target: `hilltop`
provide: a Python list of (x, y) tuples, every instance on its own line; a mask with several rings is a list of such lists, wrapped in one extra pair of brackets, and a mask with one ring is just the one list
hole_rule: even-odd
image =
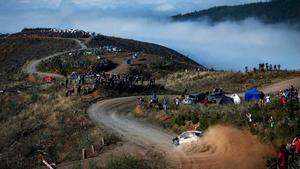
[(184, 21), (193, 20), (191, 21), (207, 19), (213, 23), (218, 22), (229, 20), (230, 21), (240, 21), (249, 18), (254, 18), (258, 19), (263, 22), (268, 24), (281, 23), (287, 23), (293, 25), (300, 25), (300, 1), (296, 0), (274, 0), (267, 2), (262, 2), (246, 4), (233, 6), (220, 6), (211, 8), (204, 10), (197, 11), (185, 14), (181, 14), (173, 16), (173, 20), (178, 21)]
[(135, 71), (135, 69), (140, 69), (146, 66), (156, 72), (157, 70), (166, 71), (180, 70), (194, 68), (199, 68), (204, 69), (204, 67), (183, 55), (171, 49), (159, 45), (127, 39), (113, 37), (87, 32), (80, 30), (70, 29), (64, 30), (49, 28), (26, 28), (19, 32), (12, 34), (1, 34), (0, 39), (0, 59), (1, 63), (0, 76), (1, 81), (4, 81), (8, 79), (12, 80), (15, 75), (20, 72), (20, 68), (28, 61), (42, 58), (48, 55), (54, 54), (58, 52), (69, 51), (73, 49), (78, 49), (79, 45), (73, 39), (77, 39), (83, 42), (90, 48), (117, 48), (122, 49), (122, 52), (117, 53), (111, 57), (120, 64), (127, 61), (128, 58), (135, 53), (139, 53), (139, 55), (144, 56), (132, 64), (131, 71)]

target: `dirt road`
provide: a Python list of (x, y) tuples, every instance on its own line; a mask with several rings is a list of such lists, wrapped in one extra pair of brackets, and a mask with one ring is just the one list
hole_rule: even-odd
[(77, 49), (69, 51), (56, 53), (52, 55), (50, 55), (41, 59), (31, 61), (24, 66), (23, 68), (23, 72), (25, 72), (29, 74), (37, 74), (41, 76), (52, 76), (58, 78), (64, 78), (64, 76), (59, 74), (51, 73), (41, 72), (37, 71), (37, 65), (41, 62), (57, 56), (68, 53), (73, 52), (78, 50), (87, 49), (87, 46), (83, 43), (77, 39), (71, 39), (78, 43), (80, 45), (80, 49)]
[(280, 91), (281, 90), (285, 89), (290, 88), (291, 84), (292, 85), (297, 89), (300, 89), (300, 77), (296, 77), (298, 78), (289, 79), (279, 82), (273, 84), (262, 88), (261, 90), (265, 93), (275, 93)]
[(103, 126), (116, 132), (123, 140), (127, 141), (134, 142), (139, 145), (143, 146), (145, 144), (152, 144), (157, 146), (161, 149), (165, 150), (169, 150), (173, 148), (173, 146), (171, 143), (172, 139), (176, 134), (170, 131), (164, 130), (161, 128), (147, 123), (143, 123), (137, 120), (131, 116), (130, 112), (132, 112), (137, 102), (137, 97), (125, 97), (121, 98), (111, 99), (99, 102), (93, 105), (87, 110), (90, 118), (98, 125)]

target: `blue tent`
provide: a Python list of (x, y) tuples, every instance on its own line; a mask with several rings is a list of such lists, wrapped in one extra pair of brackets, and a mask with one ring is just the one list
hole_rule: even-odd
[(259, 101), (260, 99), (261, 91), (259, 91), (255, 88), (252, 89), (247, 91), (246, 90), (244, 97), (245, 95), (245, 101), (249, 101), (247, 102), (251, 101), (256, 100), (254, 101)]

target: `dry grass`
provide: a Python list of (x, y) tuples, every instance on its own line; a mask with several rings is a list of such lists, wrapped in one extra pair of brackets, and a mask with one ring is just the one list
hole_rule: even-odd
[[(108, 136), (104, 135), (102, 130), (92, 124), (87, 115), (85, 110), (88, 103), (82, 101), (80, 97), (75, 96), (71, 98), (65, 98), (60, 86), (53, 85), (46, 90), (41, 90), (35, 91), (38, 98), (32, 97), (32, 92), (24, 92), (20, 94), (9, 94), (1, 95), (0, 127), (3, 129), (0, 133), (0, 154), (4, 154), (0, 159), (1, 163), (0, 168), (32, 168), (38, 165), (37, 161), (37, 156), (38, 152), (43, 152), (46, 158), (57, 163), (78, 160), (81, 158), (81, 149), (85, 147), (88, 151), (88, 155), (92, 155), (90, 150), (92, 145), (99, 148), (101, 143), (101, 137), (105, 137), (105, 140), (109, 140), (113, 143)], [(8, 161), (2, 161), (7, 158), (11, 160)], [(18, 164), (13, 161), (20, 161)]]
[(74, 49), (80, 46), (75, 42), (71, 40), (60, 39), (56, 38), (34, 37), (12, 37), (10, 38), (0, 38), (0, 82), (4, 82), (8, 80), (12, 80), (15, 75), (26, 62), (27, 61), (41, 58), (54, 53)]

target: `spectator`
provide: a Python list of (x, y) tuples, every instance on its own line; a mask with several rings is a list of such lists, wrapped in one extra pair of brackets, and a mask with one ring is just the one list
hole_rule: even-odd
[(286, 105), (287, 103), (287, 98), (284, 93), (281, 97), (281, 99), (282, 105)]
[(267, 104), (271, 102), (271, 96), (269, 94), (265, 97), (265, 101)]
[(300, 139), (296, 137), (293, 141), (293, 145), (295, 145), (295, 154), (296, 160), (299, 160), (300, 158), (300, 154), (299, 156), (300, 150)]
[(248, 123), (250, 127), (251, 126), (253, 121), (252, 120), (252, 115), (253, 114), (250, 113), (246, 114), (246, 115), (248, 119)]
[(67, 78), (66, 77), (65, 84), (66, 90), (68, 87), (69, 79)]
[(178, 110), (180, 103), (180, 101), (178, 97), (176, 97), (175, 102), (175, 106), (176, 110)]
[(265, 95), (264, 92), (261, 92), (259, 98), (260, 96), (259, 104), (260, 102), (260, 106), (263, 106), (264, 104), (265, 99)]
[(206, 106), (208, 105), (209, 101), (208, 100), (208, 96), (207, 96), (203, 99), (202, 103)]
[(163, 108), (165, 112), (166, 114), (167, 112), (167, 103), (168, 105), (167, 100), (168, 99), (164, 98), (163, 103)]
[(290, 159), (288, 160), (291, 162), (295, 161), (295, 144), (294, 146), (293, 141), (290, 137), (286, 146), (286, 148), (290, 155)]
[(278, 163), (279, 169), (287, 169), (287, 167), (288, 165), (287, 166), (288, 161), (287, 163), (288, 154), (286, 148), (284, 144), (282, 144), (280, 148), (280, 151), (278, 153)]
[(269, 120), (270, 126), (272, 128), (276, 127), (275, 126), (275, 122), (272, 116), (271, 116)]
[(80, 95), (81, 95), (81, 85), (78, 85), (77, 88), (77, 94)]

